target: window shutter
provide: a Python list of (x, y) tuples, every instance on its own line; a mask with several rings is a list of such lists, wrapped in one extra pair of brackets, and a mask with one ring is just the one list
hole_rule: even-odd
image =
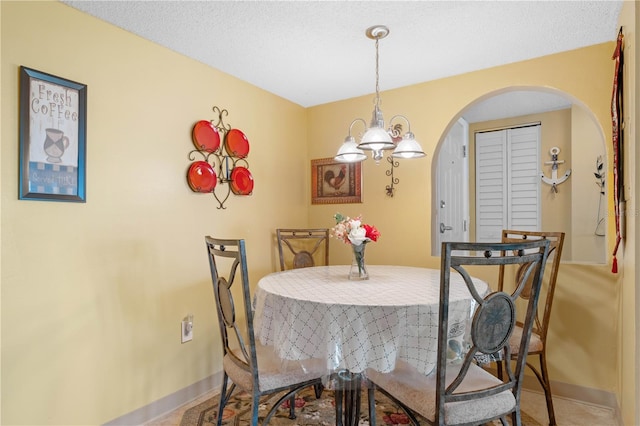
[(509, 219), (507, 225), (508, 229), (515, 229), (529, 231), (535, 231), (540, 230), (540, 149), (539, 142), (540, 126), (531, 126), (509, 130), (509, 165), (508, 170), (510, 174), (509, 179), (509, 192), (508, 197), (510, 209)]
[(500, 241), (502, 229), (540, 230), (541, 223), (540, 214), (540, 178), (539, 174), (540, 142), (540, 125), (480, 133), (475, 134), (476, 170), (476, 240), (480, 242), (491, 242)]
[(502, 230), (507, 222), (507, 206), (506, 131), (499, 131), (476, 134), (475, 156), (476, 160), (476, 240), (480, 242), (500, 241)]

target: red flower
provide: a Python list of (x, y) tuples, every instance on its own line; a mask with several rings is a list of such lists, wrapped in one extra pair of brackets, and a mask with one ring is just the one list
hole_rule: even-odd
[(366, 231), (366, 237), (375, 242), (376, 242), (379, 236), (380, 236), (380, 232), (374, 226), (363, 224), (362, 223), (362, 227), (364, 227)]

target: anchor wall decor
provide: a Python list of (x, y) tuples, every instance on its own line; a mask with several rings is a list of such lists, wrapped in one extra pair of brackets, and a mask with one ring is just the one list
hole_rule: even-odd
[(555, 193), (558, 193), (557, 185), (561, 184), (567, 180), (571, 174), (571, 169), (567, 170), (562, 177), (558, 178), (558, 165), (564, 163), (564, 160), (558, 160), (558, 155), (561, 150), (557, 147), (552, 147), (549, 152), (552, 158), (552, 161), (547, 161), (543, 164), (552, 166), (552, 171), (551, 178), (547, 178), (544, 174), (544, 172), (539, 173), (543, 182), (552, 186), (551, 190)]

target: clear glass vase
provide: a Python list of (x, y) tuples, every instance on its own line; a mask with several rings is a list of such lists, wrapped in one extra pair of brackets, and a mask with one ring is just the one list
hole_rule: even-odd
[(349, 280), (365, 280), (369, 279), (369, 275), (366, 268), (365, 257), (365, 251), (366, 243), (362, 243), (359, 245), (352, 245), (352, 262), (349, 275)]

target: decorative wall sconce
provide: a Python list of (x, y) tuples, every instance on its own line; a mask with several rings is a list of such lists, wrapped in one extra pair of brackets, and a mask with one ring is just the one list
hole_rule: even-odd
[[(204, 193), (212, 193), (219, 204), (218, 209), (225, 209), (224, 204), (232, 191), (236, 195), (252, 195), (254, 183), (246, 158), (249, 152), (249, 142), (244, 133), (223, 122), (223, 116), (228, 115), (228, 111), (214, 106), (213, 111), (218, 114), (217, 122), (204, 120), (199, 121), (194, 125), (192, 133), (193, 141), (197, 149), (189, 152), (188, 158), (192, 163), (187, 172), (187, 180), (191, 189), (195, 192)], [(227, 184), (226, 191), (223, 198), (219, 198), (216, 192), (217, 184)], [(196, 155), (201, 155), (203, 159), (195, 162)]]
[[(334, 159), (341, 162), (360, 162), (367, 158), (364, 150), (372, 151), (372, 157), (378, 165), (383, 156), (383, 151), (393, 150), (392, 155), (386, 159), (390, 164), (390, 169), (386, 173), (391, 179), (391, 184), (386, 187), (387, 196), (394, 197), (394, 186), (400, 181), (393, 176), (393, 170), (400, 165), (394, 158), (418, 158), (426, 155), (412, 133), (409, 120), (403, 115), (394, 115), (389, 122), (389, 128), (385, 129), (384, 119), (380, 106), (379, 73), (379, 40), (386, 37), (389, 33), (387, 26), (377, 25), (366, 29), (366, 37), (375, 40), (376, 62), (376, 80), (374, 108), (370, 125), (366, 127), (366, 122), (360, 118), (355, 119), (350, 125), (348, 134)], [(365, 131), (358, 145), (351, 133), (355, 122), (361, 122), (365, 127)], [(405, 120), (407, 125), (407, 131), (403, 136), (401, 124), (391, 125), (397, 117)]]

